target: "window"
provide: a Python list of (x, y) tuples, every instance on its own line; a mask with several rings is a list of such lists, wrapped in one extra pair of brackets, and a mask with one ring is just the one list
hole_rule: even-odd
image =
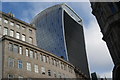
[(13, 51), (13, 44), (11, 43), (9, 43), (9, 51)]
[(44, 55), (40, 54), (40, 61), (43, 61), (43, 56)]
[(6, 23), (7, 25), (8, 22), (7, 18), (6, 20), (5, 18), (4, 23)]
[(56, 72), (53, 72), (55, 79), (57, 77)]
[(32, 45), (33, 41), (33, 40), (30, 36), (29, 39), (29, 43), (31, 43)]
[(14, 75), (10, 74), (8, 74), (8, 80), (12, 80), (14, 77)]
[(30, 50), (30, 58), (33, 58), (33, 51)]
[(13, 45), (13, 52), (18, 53), (18, 49), (19, 51), (18, 46), (18, 45)]
[(20, 26), (18, 23), (16, 26), (19, 30)]
[(11, 24), (9, 25), (14, 26), (14, 23), (12, 22), (9, 23)]
[(4, 28), (3, 35), (7, 35), (8, 33), (8, 28)]
[(23, 50), (22, 47), (19, 47), (19, 54), (22, 54)]
[(30, 71), (31, 71), (31, 63), (28, 63), (27, 61), (27, 70)]
[(36, 60), (37, 58), (37, 52), (35, 52), (34, 57)]
[(25, 41), (26, 37), (23, 33), (22, 36), (22, 40)]
[(35, 73), (39, 73), (38, 69), (38, 65), (34, 65), (34, 67)]
[(62, 78), (61, 75), (61, 73), (58, 73), (58, 77), (61, 78)]
[(19, 39), (20, 39), (20, 33), (18, 31), (16, 34), (16, 38)]
[(10, 36), (13, 37), (14, 37), (14, 31), (12, 30), (10, 30)]
[(43, 55), (43, 62), (46, 62), (46, 56)]
[(42, 74), (45, 74), (45, 67), (41, 67), (41, 70)]
[(23, 80), (23, 77), (22, 76), (18, 76), (18, 80)]
[(14, 67), (14, 59), (12, 58), (8, 58), (8, 67)]
[(22, 60), (18, 60), (18, 68), (21, 69), (23, 68), (23, 65)]
[(27, 48), (26, 50), (26, 56), (30, 55), (29, 54), (29, 52)]
[(49, 61), (49, 57), (47, 55), (46, 60), (47, 64)]
[(48, 76), (51, 76), (51, 70), (48, 70)]
[(22, 31), (25, 31), (25, 27), (22, 26)]
[(32, 34), (32, 30), (30, 29), (29, 28), (29, 33)]
[(2, 21), (2, 18), (0, 16), (0, 21)]

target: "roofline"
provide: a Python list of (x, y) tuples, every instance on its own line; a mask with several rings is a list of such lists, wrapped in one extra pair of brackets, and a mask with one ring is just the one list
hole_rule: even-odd
[(33, 25), (21, 20), (15, 17), (13, 17), (8, 14), (4, 12), (0, 11), (0, 15), (1, 13), (3, 17), (3, 15), (16, 21), (23, 24), (32, 28), (36, 30), (36, 26), (35, 28)]
[(51, 56), (55, 58), (68, 64), (74, 68), (75, 68), (72, 64), (65, 60), (51, 53), (40, 48), (34, 45), (21, 40), (15, 38), (7, 35), (3, 36), (1, 39), (0, 37), (1, 40), (0, 41), (8, 40), (11, 41), (15, 42), (19, 44), (21, 44), (25, 46), (28, 46), (35, 50), (37, 50)]
[[(69, 6), (65, 3), (60, 4), (54, 5), (43, 10), (34, 17), (32, 21), (36, 18), (38, 18), (36, 17), (50, 9), (55, 7), (58, 6), (62, 7), (63, 9), (65, 8), (61, 6), (65, 6), (71, 10), (80, 20), (80, 22), (82, 22), (82, 18)], [(67, 12), (66, 12), (66, 13), (70, 14)], [(76, 20), (75, 19), (75, 21), (76, 21)]]

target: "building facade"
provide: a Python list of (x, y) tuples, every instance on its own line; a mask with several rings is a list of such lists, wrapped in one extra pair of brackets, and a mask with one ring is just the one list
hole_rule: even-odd
[(120, 71), (120, 41), (119, 43), (120, 39), (120, 1), (118, 2), (108, 2), (104, 3), (100, 2), (91, 2), (91, 6), (93, 10), (92, 12), (93, 14), (96, 18), (98, 22), (98, 23), (100, 26), (101, 31), (103, 35), (103, 39), (106, 43), (110, 52), (112, 58), (115, 65), (114, 69), (113, 70), (113, 79), (116, 80), (120, 80), (120, 75), (119, 77)]
[(44, 10), (41, 12), (33, 19), (32, 24), (36, 24), (35, 25), (37, 29), (37, 31), (36, 29), (38, 47), (39, 47), (52, 53), (62, 58), (63, 58), (71, 63), (76, 67), (80, 69), (82, 72), (88, 76), (89, 76), (89, 71), (87, 59), (85, 47), (84, 35), (83, 30), (82, 20), (68, 5), (64, 4), (59, 4), (54, 6), (53, 6)]
[(35, 26), (22, 21), (14, 17), (14, 15), (10, 13), (9, 14), (3, 13), (5, 12), (0, 12), (0, 50), (0, 79), (7, 78), (11, 79), (14, 78), (30, 78), (28, 79), (35, 78), (81, 78), (84, 80), (85, 80), (88, 78), (82, 71), (77, 69), (70, 63), (61, 58), (60, 58), (55, 55), (37, 47), (36, 38), (36, 30)]

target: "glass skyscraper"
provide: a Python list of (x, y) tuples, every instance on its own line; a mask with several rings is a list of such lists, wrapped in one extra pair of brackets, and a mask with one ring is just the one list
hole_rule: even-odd
[(68, 5), (64, 4), (60, 4), (53, 6), (44, 10), (41, 12), (33, 19), (32, 24), (36, 24), (35, 25), (37, 29), (37, 41), (38, 47), (39, 47), (52, 53), (68, 61), (74, 65), (75, 67), (79, 68), (82, 72), (88, 76), (89, 76), (89, 71), (87, 59), (85, 47), (84, 36), (82, 22), (82, 20)]

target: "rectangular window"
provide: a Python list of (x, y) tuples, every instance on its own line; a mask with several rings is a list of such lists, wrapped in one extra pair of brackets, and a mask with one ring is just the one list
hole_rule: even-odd
[(18, 80), (23, 80), (23, 77), (22, 76), (18, 76)]
[(19, 39), (20, 39), (20, 33), (18, 31), (16, 34), (16, 38)]
[(14, 26), (14, 23), (12, 22), (9, 23), (11, 24), (9, 25)]
[(16, 26), (19, 30), (20, 26), (18, 23)]
[(10, 36), (13, 37), (14, 37), (14, 31), (12, 30), (10, 30)]
[(4, 23), (6, 23), (7, 25), (8, 22), (7, 18), (6, 20), (5, 18)]
[(30, 50), (30, 58), (33, 58), (33, 51)]
[(14, 59), (12, 58), (8, 58), (8, 67), (14, 67)]
[(42, 74), (45, 74), (45, 67), (41, 67), (41, 70)]
[(38, 66), (39, 65), (34, 65), (34, 67), (35, 73), (39, 73)]
[(19, 47), (19, 54), (22, 54), (23, 50), (22, 47)]
[(32, 45), (33, 41), (33, 40), (30, 36), (29, 39), (29, 43), (31, 43)]
[(34, 57), (36, 60), (38, 56), (37, 57), (37, 52), (35, 52)]
[(48, 70), (48, 76), (51, 76), (51, 70)]
[(9, 43), (9, 51), (13, 51), (13, 44), (11, 43)]
[(4, 28), (3, 35), (7, 35), (8, 33), (8, 28)]
[(23, 33), (22, 35), (22, 40), (25, 41), (26, 39), (26, 37)]
[(0, 16), (0, 21), (2, 21), (2, 18)]
[(29, 56), (29, 52), (27, 48), (26, 51), (26, 56)]
[(22, 31), (25, 31), (25, 27), (22, 26), (21, 29), (22, 27)]
[(18, 60), (18, 68), (21, 69), (23, 68), (23, 64), (22, 60)]
[(40, 54), (40, 61), (43, 61), (43, 56), (44, 55)]
[(55, 79), (57, 77), (56, 72), (53, 72)]
[(31, 63), (28, 63), (27, 61), (27, 70), (30, 71), (31, 71)]
[(14, 75), (10, 74), (8, 74), (8, 80), (12, 80), (14, 77)]
[(43, 62), (46, 62), (46, 56), (43, 55)]
[(18, 53), (18, 49), (19, 51), (18, 46), (18, 45), (13, 45), (13, 52)]
[(30, 29), (29, 28), (29, 33), (32, 34), (32, 30)]

